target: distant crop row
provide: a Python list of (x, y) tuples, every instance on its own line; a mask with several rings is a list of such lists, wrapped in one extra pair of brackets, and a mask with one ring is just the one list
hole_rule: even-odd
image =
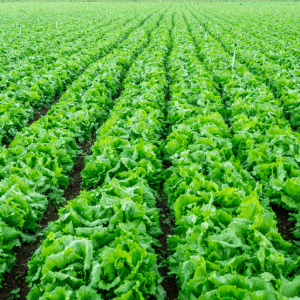
[(237, 51), (239, 62), (244, 64), (256, 77), (259, 81), (266, 84), (274, 95), (279, 100), (278, 105), (283, 107), (283, 115), (288, 119), (295, 130), (299, 132), (300, 122), (299, 105), (300, 93), (299, 95), (300, 79), (299, 59), (300, 55), (299, 50), (300, 41), (294, 38), (294, 34), (288, 35), (283, 29), (277, 30), (275, 35), (271, 36), (269, 32), (259, 31), (256, 35), (252, 34), (254, 30), (251, 26), (251, 32), (245, 30), (241, 32), (237, 24), (231, 25), (228, 20), (224, 21), (220, 19), (211, 16), (207, 18), (201, 18), (201, 21), (211, 34), (221, 42), (225, 49), (231, 53), (233, 52), (233, 45), (232, 40), (235, 39), (238, 44)]
[[(53, 41), (52, 50), (49, 39), (45, 39), (42, 51), (38, 51), (38, 55), (31, 55), (25, 58), (18, 63), (14, 63), (11, 71), (7, 66), (5, 71), (1, 72), (0, 83), (0, 97), (1, 101), (0, 124), (0, 141), (8, 142), (25, 126), (32, 117), (34, 109), (38, 109), (45, 105), (49, 106), (53, 100), (55, 95), (59, 95), (92, 63), (98, 60), (106, 54), (113, 48), (117, 46), (121, 39), (124, 38), (124, 31), (116, 32), (119, 27), (127, 28), (131, 24), (127, 23), (135, 17), (129, 13), (124, 16), (119, 13), (117, 21), (115, 17), (105, 17), (109, 20), (102, 21), (93, 26), (88, 22), (85, 29), (80, 29), (81, 33), (75, 28), (73, 34), (65, 31), (64, 34), (72, 38), (69, 44), (58, 45)], [(61, 47), (60, 51), (55, 47)]]

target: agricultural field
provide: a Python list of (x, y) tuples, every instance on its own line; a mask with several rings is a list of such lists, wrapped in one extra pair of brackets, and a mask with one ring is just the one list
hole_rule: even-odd
[(300, 300), (300, 51), (299, 25), (300, 4), (295, 2), (13, 2), (0, 5), (0, 300), (65, 300), (140, 300), (144, 299), (173, 300)]

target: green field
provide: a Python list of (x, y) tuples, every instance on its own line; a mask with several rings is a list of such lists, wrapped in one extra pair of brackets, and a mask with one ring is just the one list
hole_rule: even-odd
[(295, 2), (26, 2), (0, 3), (0, 299), (85, 300), (113, 299), (118, 300), (166, 299), (195, 300), (300, 300), (300, 61), (300, 4)]

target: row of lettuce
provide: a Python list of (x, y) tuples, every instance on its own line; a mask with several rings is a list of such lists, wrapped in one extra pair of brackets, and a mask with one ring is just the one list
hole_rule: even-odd
[[(222, 94), (222, 98), (224, 102), (224, 110), (223, 114), (233, 136), (233, 152), (241, 165), (256, 180), (251, 185), (260, 187), (261, 192), (260, 201), (266, 208), (271, 202), (289, 209), (300, 211), (299, 197), (300, 193), (300, 134), (293, 131), (289, 122), (285, 117), (279, 100), (275, 98), (270, 90), (256, 78), (255, 74), (251, 73), (246, 66), (237, 62), (235, 69), (231, 70), (232, 57), (213, 36), (208, 35), (206, 41), (203, 33), (205, 28), (198, 26), (202, 19), (198, 16), (186, 18), (199, 51), (199, 58), (207, 70), (212, 74), (214, 82), (218, 85), (218, 89)], [(300, 238), (300, 214), (293, 214), (297, 221), (294, 235)]]
[[(40, 53), (50, 53), (55, 45), (59, 46), (65, 43), (65, 39), (69, 40), (71, 36), (75, 38), (74, 34), (75, 28), (80, 31), (81, 30), (74, 25), (75, 18), (74, 11), (65, 16), (61, 11), (61, 13), (45, 11), (42, 17), (48, 16), (47, 18), (43, 18), (43, 22), (37, 22), (37, 17), (41, 16), (30, 11), (30, 13), (24, 12), (17, 13), (14, 10), (14, 13), (1, 14), (2, 26), (2, 30), (0, 34), (0, 40), (1, 44), (0, 49), (0, 68), (1, 72), (12, 70), (15, 65), (19, 66), (24, 61), (30, 62), (31, 58), (36, 62), (36, 59), (41, 60)], [(60, 26), (56, 29), (56, 18), (60, 19)], [(67, 36), (66, 31), (71, 33), (71, 35)], [(21, 28), (21, 35), (20, 33), (19, 24)], [(51, 46), (48, 49), (45, 45)], [(4, 8), (2, 5), (2, 11)]]
[[(1, 62), (0, 69), (2, 81), (0, 87), (1, 90), (6, 88), (6, 85), (9, 79), (14, 82), (18, 81), (19, 77), (15, 77), (19, 72), (27, 75), (33, 72), (47, 64), (53, 63), (58, 56), (64, 53), (72, 54), (79, 51), (76, 47), (78, 42), (80, 43), (84, 34), (93, 35), (97, 35), (99, 28), (107, 22), (107, 15), (104, 19), (100, 20), (92, 18), (92, 20), (83, 24), (75, 21), (77, 17), (71, 16), (75, 19), (70, 19), (66, 20), (61, 18), (57, 22), (58, 26), (56, 29), (56, 19), (51, 15), (52, 18), (45, 20), (47, 21), (43, 28), (33, 29), (26, 23), (25, 25), (21, 24), (21, 33), (24, 33), (16, 41), (25, 41), (26, 45), (12, 42), (10, 48), (6, 45), (1, 44), (0, 55)], [(7, 35), (0, 37), (4, 40), (14, 39), (7, 34)], [(14, 53), (16, 53), (20, 56), (18, 60)], [(118, 12), (115, 17), (120, 16)], [(75, 52), (71, 47), (75, 47)], [(4, 77), (7, 81), (3, 81)]]
[(273, 60), (279, 62), (289, 69), (298, 64), (297, 60), (300, 53), (299, 49), (300, 41), (295, 37), (300, 28), (298, 22), (299, 6), (280, 5), (272, 11), (268, 11), (268, 6), (263, 12), (259, 6), (250, 8), (251, 5), (243, 6), (234, 5), (235, 8), (216, 4), (214, 8), (204, 7), (203, 12), (207, 17), (218, 18), (213, 20), (224, 29), (222, 25), (218, 21), (226, 21), (226, 27), (231, 28), (230, 33), (235, 34), (237, 33), (236, 29), (239, 29), (236, 39), (247, 37), (248, 41), (248, 50), (256, 52), (257, 50)]
[(228, 15), (222, 15), (221, 20), (226, 22), (226, 27), (231, 25), (234, 29), (233, 33), (237, 32), (235, 26), (239, 26), (242, 31), (240, 31), (241, 37), (244, 38), (244, 34), (248, 38), (250, 51), (256, 52), (257, 50), (262, 53), (268, 58), (275, 62), (285, 66), (288, 69), (293, 69), (298, 66), (299, 53), (299, 46), (300, 44), (299, 39), (295, 39), (295, 35), (299, 30), (299, 25), (297, 22), (297, 17), (289, 15), (285, 10), (279, 19), (269, 18), (265, 24), (259, 21), (263, 17), (254, 16), (250, 19), (245, 19), (244, 12), (239, 15), (235, 15), (231, 20)]
[[(300, 78), (299, 57), (291, 55), (283, 55), (285, 59), (267, 54), (268, 42), (263, 36), (260, 40), (262, 48), (255, 46), (258, 42), (258, 38), (252, 36), (252, 32), (244, 32), (240, 34), (240, 30), (237, 25), (233, 26), (222, 20), (211, 15), (207, 17), (199, 14), (199, 20), (203, 21), (205, 27), (215, 38), (219, 40), (224, 47), (228, 52), (233, 53), (234, 42), (238, 43), (237, 52), (237, 59), (251, 71), (259, 81), (265, 83), (278, 100), (278, 105), (283, 107), (283, 112), (285, 116), (290, 122), (294, 129), (299, 132), (300, 128), (300, 107), (299, 109), (300, 97), (299, 89), (300, 85)], [(277, 49), (272, 43), (272, 50), (280, 54), (280, 48)], [(293, 48), (297, 49), (299, 45), (294, 45)], [(254, 46), (249, 45), (251, 39)]]
[(0, 177), (1, 181), (0, 196), (0, 283), (3, 279), (2, 274), (10, 270), (15, 260), (14, 246), (20, 246), (20, 238), (24, 241), (29, 241), (34, 238), (26, 233), (36, 231), (49, 200), (53, 201), (57, 204), (62, 200), (63, 188), (67, 187), (69, 174), (74, 165), (76, 157), (79, 153), (76, 140), (82, 141), (90, 138), (92, 134), (107, 119), (108, 113), (113, 104), (112, 98), (116, 95), (128, 68), (138, 53), (147, 45), (150, 32), (156, 27), (160, 15), (156, 15), (152, 12), (142, 13), (127, 25), (115, 31), (116, 36), (130, 35), (122, 43), (104, 58), (89, 66), (87, 70), (73, 83), (61, 97), (59, 102), (51, 108), (46, 115), (18, 134), (8, 149), (2, 148), (0, 154)]
[[(250, 171), (241, 164), (245, 161), (236, 157), (236, 136), (232, 136), (226, 123), (230, 118), (227, 113), (234, 110), (235, 101), (227, 102), (228, 107), (224, 108), (215, 80), (217, 75), (222, 76), (221, 70), (231, 79), (226, 86), (234, 96), (234, 92), (243, 94), (241, 90), (234, 88), (235, 74), (230, 74), (228, 68), (218, 69), (212, 75), (206, 71), (206, 65), (197, 59), (201, 51), (207, 53), (206, 59), (212, 64), (216, 63), (211, 55), (217, 54), (219, 63), (225, 65), (214, 43), (208, 38), (207, 44), (197, 39), (199, 27), (191, 15), (186, 17), (187, 23), (179, 12), (175, 19), (175, 27), (172, 33), (173, 45), (169, 60), (170, 96), (167, 119), (171, 126), (170, 133), (167, 137), (164, 148), (165, 157), (172, 166), (165, 171), (166, 182), (164, 186), (164, 191), (175, 219), (176, 234), (168, 238), (171, 254), (168, 260), (171, 272), (176, 275), (179, 289), (179, 299), (252, 299), (258, 300), (299, 299), (300, 283), (300, 259), (294, 256), (292, 244), (283, 240), (276, 227), (275, 214), (263, 207), (260, 201), (264, 194), (259, 183)], [(245, 123), (246, 116), (238, 118)], [(248, 105), (247, 98), (244, 98), (244, 105)], [(245, 144), (239, 144), (241, 152)], [(192, 34), (198, 47), (196, 49)], [(246, 79), (248, 75), (244, 72)]]
[[(67, 47), (65, 51), (57, 52), (48, 56), (53, 56), (53, 60), (42, 65), (28, 64), (24, 61), (25, 66), (25, 70), (13, 70), (1, 75), (0, 87), (1, 91), (0, 96), (1, 103), (0, 122), (0, 142), (9, 142), (22, 128), (26, 126), (33, 115), (34, 109), (39, 109), (45, 105), (50, 106), (56, 95), (60, 95), (90, 65), (106, 55), (122, 41), (126, 36), (132, 25), (131, 21), (137, 14), (126, 13), (122, 16), (121, 13), (116, 21), (114, 17), (107, 17), (99, 26), (98, 23), (92, 31), (96, 31), (92, 35), (84, 33), (71, 47)], [(125, 30), (119, 31), (120, 26)]]
[[(51, 3), (53, 4), (40, 3), (40, 9), (37, 9), (36, 4), (19, 4), (13, 9), (1, 4), (1, 21), (2, 29), (0, 35), (0, 68), (1, 72), (11, 70), (16, 66), (21, 66), (22, 62), (27, 62), (27, 64), (38, 62), (42, 64), (46, 62), (50, 57), (42, 58), (43, 54), (49, 54), (55, 51), (60, 51), (59, 47), (65, 44), (65, 41), (80, 38), (85, 31), (91, 33), (90, 29), (95, 28), (96, 23), (102, 24), (109, 17), (118, 18), (120, 14), (132, 11), (132, 8), (129, 9), (121, 5), (115, 7), (113, 16), (105, 11), (112, 6), (106, 3), (106, 8), (101, 5), (94, 5), (94, 9), (87, 10), (83, 5), (73, 5), (59, 4)], [(21, 35), (20, 33), (19, 24), (21, 28)]]
[[(165, 299), (165, 292), (160, 284), (162, 279), (159, 273), (154, 247), (159, 245), (158, 238), (161, 233), (159, 221), (159, 212), (156, 206), (156, 197), (162, 178), (162, 164), (160, 144), (165, 128), (165, 118), (167, 82), (165, 65), (171, 42), (170, 33), (172, 26), (172, 12), (166, 12), (158, 27), (151, 35), (149, 43), (144, 51), (139, 55), (130, 68), (123, 83), (123, 90), (120, 97), (116, 99), (107, 121), (99, 128), (91, 156), (87, 157), (82, 175), (84, 187), (91, 190), (83, 192), (60, 210), (58, 221), (51, 223), (46, 231), (46, 238), (29, 263), (29, 273), (28, 280), (31, 288), (28, 299), (138, 299)], [(149, 25), (153, 29), (160, 17), (156, 16)], [(125, 53), (118, 51), (119, 56), (127, 59)]]

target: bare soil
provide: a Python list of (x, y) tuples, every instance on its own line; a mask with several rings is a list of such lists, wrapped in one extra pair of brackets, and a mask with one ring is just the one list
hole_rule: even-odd
[(33, 118), (28, 122), (28, 126), (32, 124), (32, 123), (36, 121), (43, 116), (45, 116), (49, 110), (50, 110), (52, 106), (58, 102), (60, 98), (60, 96), (59, 94), (55, 94), (53, 102), (49, 105), (51, 106), (44, 106), (40, 109), (39, 110), (35, 110), (33, 114)]
[(277, 227), (279, 232), (283, 237), (286, 241), (290, 241), (297, 240), (293, 235), (292, 233), (293, 229), (295, 226), (295, 221), (288, 220), (291, 216), (290, 217), (289, 213), (294, 213), (294, 211), (290, 211), (284, 208), (273, 203), (270, 204), (270, 205), (272, 209), (275, 213), (277, 218)]
[(174, 275), (169, 275), (169, 269), (168, 264), (164, 261), (168, 259), (169, 255), (167, 239), (168, 235), (172, 235), (173, 231), (171, 227), (171, 221), (170, 212), (168, 206), (162, 201), (157, 201), (156, 207), (160, 209), (160, 224), (163, 234), (159, 237), (159, 241), (161, 245), (160, 247), (155, 247), (155, 251), (158, 256), (159, 263), (163, 263), (161, 267), (159, 267), (159, 272), (163, 279), (161, 284), (165, 291), (167, 295), (166, 300), (173, 300), (178, 299), (178, 290), (176, 282), (176, 279)]

